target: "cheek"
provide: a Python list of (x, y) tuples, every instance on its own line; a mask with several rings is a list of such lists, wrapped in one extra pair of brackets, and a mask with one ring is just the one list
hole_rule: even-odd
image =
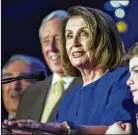
[(32, 84), (31, 82), (23, 81), (21, 83), (22, 92), (23, 91)]
[(90, 51), (88, 49), (87, 55), (90, 60), (92, 59)]
[(5, 84), (2, 86), (3, 92), (3, 93), (8, 92), (8, 91), (10, 87), (10, 85)]
[(70, 51), (69, 52), (69, 48), (65, 50), (67, 51), (66, 52), (68, 57), (71, 62), (72, 60), (73, 59)]
[(69, 53), (69, 47), (70, 46), (66, 45), (66, 51), (68, 55), (69, 56), (70, 56)]
[(134, 83), (138, 90), (138, 76), (134, 75), (136, 76), (133, 77)]
[(80, 41), (81, 43), (84, 47), (85, 48), (87, 48), (88, 49), (90, 45), (90, 40), (88, 39), (84, 39)]
[(135, 81), (136, 85), (136, 86), (138, 90), (138, 79)]
[(4, 89), (3, 93), (2, 97), (3, 95), (3, 101), (5, 102), (10, 98), (8, 93), (9, 92)]
[(42, 47), (42, 50), (43, 54), (47, 54), (47, 50), (48, 51), (47, 47)]

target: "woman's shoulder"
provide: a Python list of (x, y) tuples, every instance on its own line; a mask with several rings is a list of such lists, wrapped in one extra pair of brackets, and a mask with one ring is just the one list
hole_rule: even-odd
[(109, 69), (109, 74), (108, 75), (111, 79), (115, 81), (120, 80), (126, 79), (124, 80), (128, 79), (128, 78), (130, 75), (129, 68), (127, 67), (117, 67), (117, 68), (110, 70)]
[(123, 74), (126, 72), (127, 74), (129, 72), (129, 68), (125, 66), (120, 66), (118, 67), (117, 67), (113, 69), (110, 70), (111, 73), (114, 74), (118, 73)]

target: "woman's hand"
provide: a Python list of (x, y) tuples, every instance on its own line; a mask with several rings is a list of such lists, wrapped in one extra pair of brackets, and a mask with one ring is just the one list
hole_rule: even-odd
[(131, 134), (132, 132), (132, 127), (130, 123), (127, 123), (117, 122), (112, 125), (110, 126), (109, 127), (105, 134)]

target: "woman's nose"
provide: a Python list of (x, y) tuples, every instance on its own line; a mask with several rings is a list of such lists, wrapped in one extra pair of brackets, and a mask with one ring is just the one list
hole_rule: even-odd
[(130, 86), (134, 84), (134, 83), (133, 79), (129, 78), (127, 82), (127, 85)]
[(77, 36), (75, 37), (74, 38), (74, 46), (77, 47), (81, 46), (80, 40), (78, 36)]

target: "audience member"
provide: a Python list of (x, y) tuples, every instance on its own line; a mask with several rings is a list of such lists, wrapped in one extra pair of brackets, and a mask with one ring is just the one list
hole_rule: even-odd
[[(131, 75), (130, 76), (128, 80), (127, 81), (127, 85), (131, 87), (130, 88), (133, 98), (134, 103), (137, 105), (138, 105), (138, 43), (134, 43), (136, 44), (133, 44), (131, 48), (129, 50), (125, 57), (125, 59), (128, 63), (129, 60), (129, 67)], [(129, 123), (124, 123), (119, 121), (119, 122), (114, 123), (112, 126), (110, 126), (106, 133), (107, 134), (132, 134), (132, 125)], [(137, 123), (137, 135), (138, 133), (138, 113), (137, 115), (137, 119), (136, 117)]]
[[(11, 56), (11, 57), (3, 67), (2, 72), (2, 78), (8, 78), (17, 77), (23, 75), (31, 74), (40, 71), (45, 71), (45, 75), (47, 75), (46, 68), (45, 70), (45, 65), (37, 58), (25, 55), (19, 54), (17, 55), (15, 55)], [(35, 82), (34, 80), (26, 79), (21, 79), (23, 80), (18, 80), (13, 82), (7, 83), (2, 85), (2, 96), (4, 105), (8, 113), (8, 120), (15, 119), (16, 113), (20, 100), (20, 96), (25, 89)]]
[(72, 77), (66, 76), (63, 72), (60, 55), (59, 54), (59, 31), (63, 20), (68, 17), (68, 13), (62, 10), (56, 10), (51, 13), (45, 17), (42, 21), (39, 31), (39, 36), (41, 44), (42, 52), (45, 60), (50, 69), (53, 73), (53, 75), (48, 77), (43, 81), (34, 85), (27, 90), (26, 91), (23, 96), (17, 112), (17, 116), (16, 119), (31, 119), (43, 122), (52, 121), (56, 119), (56, 110), (58, 109), (58, 105), (62, 96), (76, 85), (80, 83), (80, 79)]

